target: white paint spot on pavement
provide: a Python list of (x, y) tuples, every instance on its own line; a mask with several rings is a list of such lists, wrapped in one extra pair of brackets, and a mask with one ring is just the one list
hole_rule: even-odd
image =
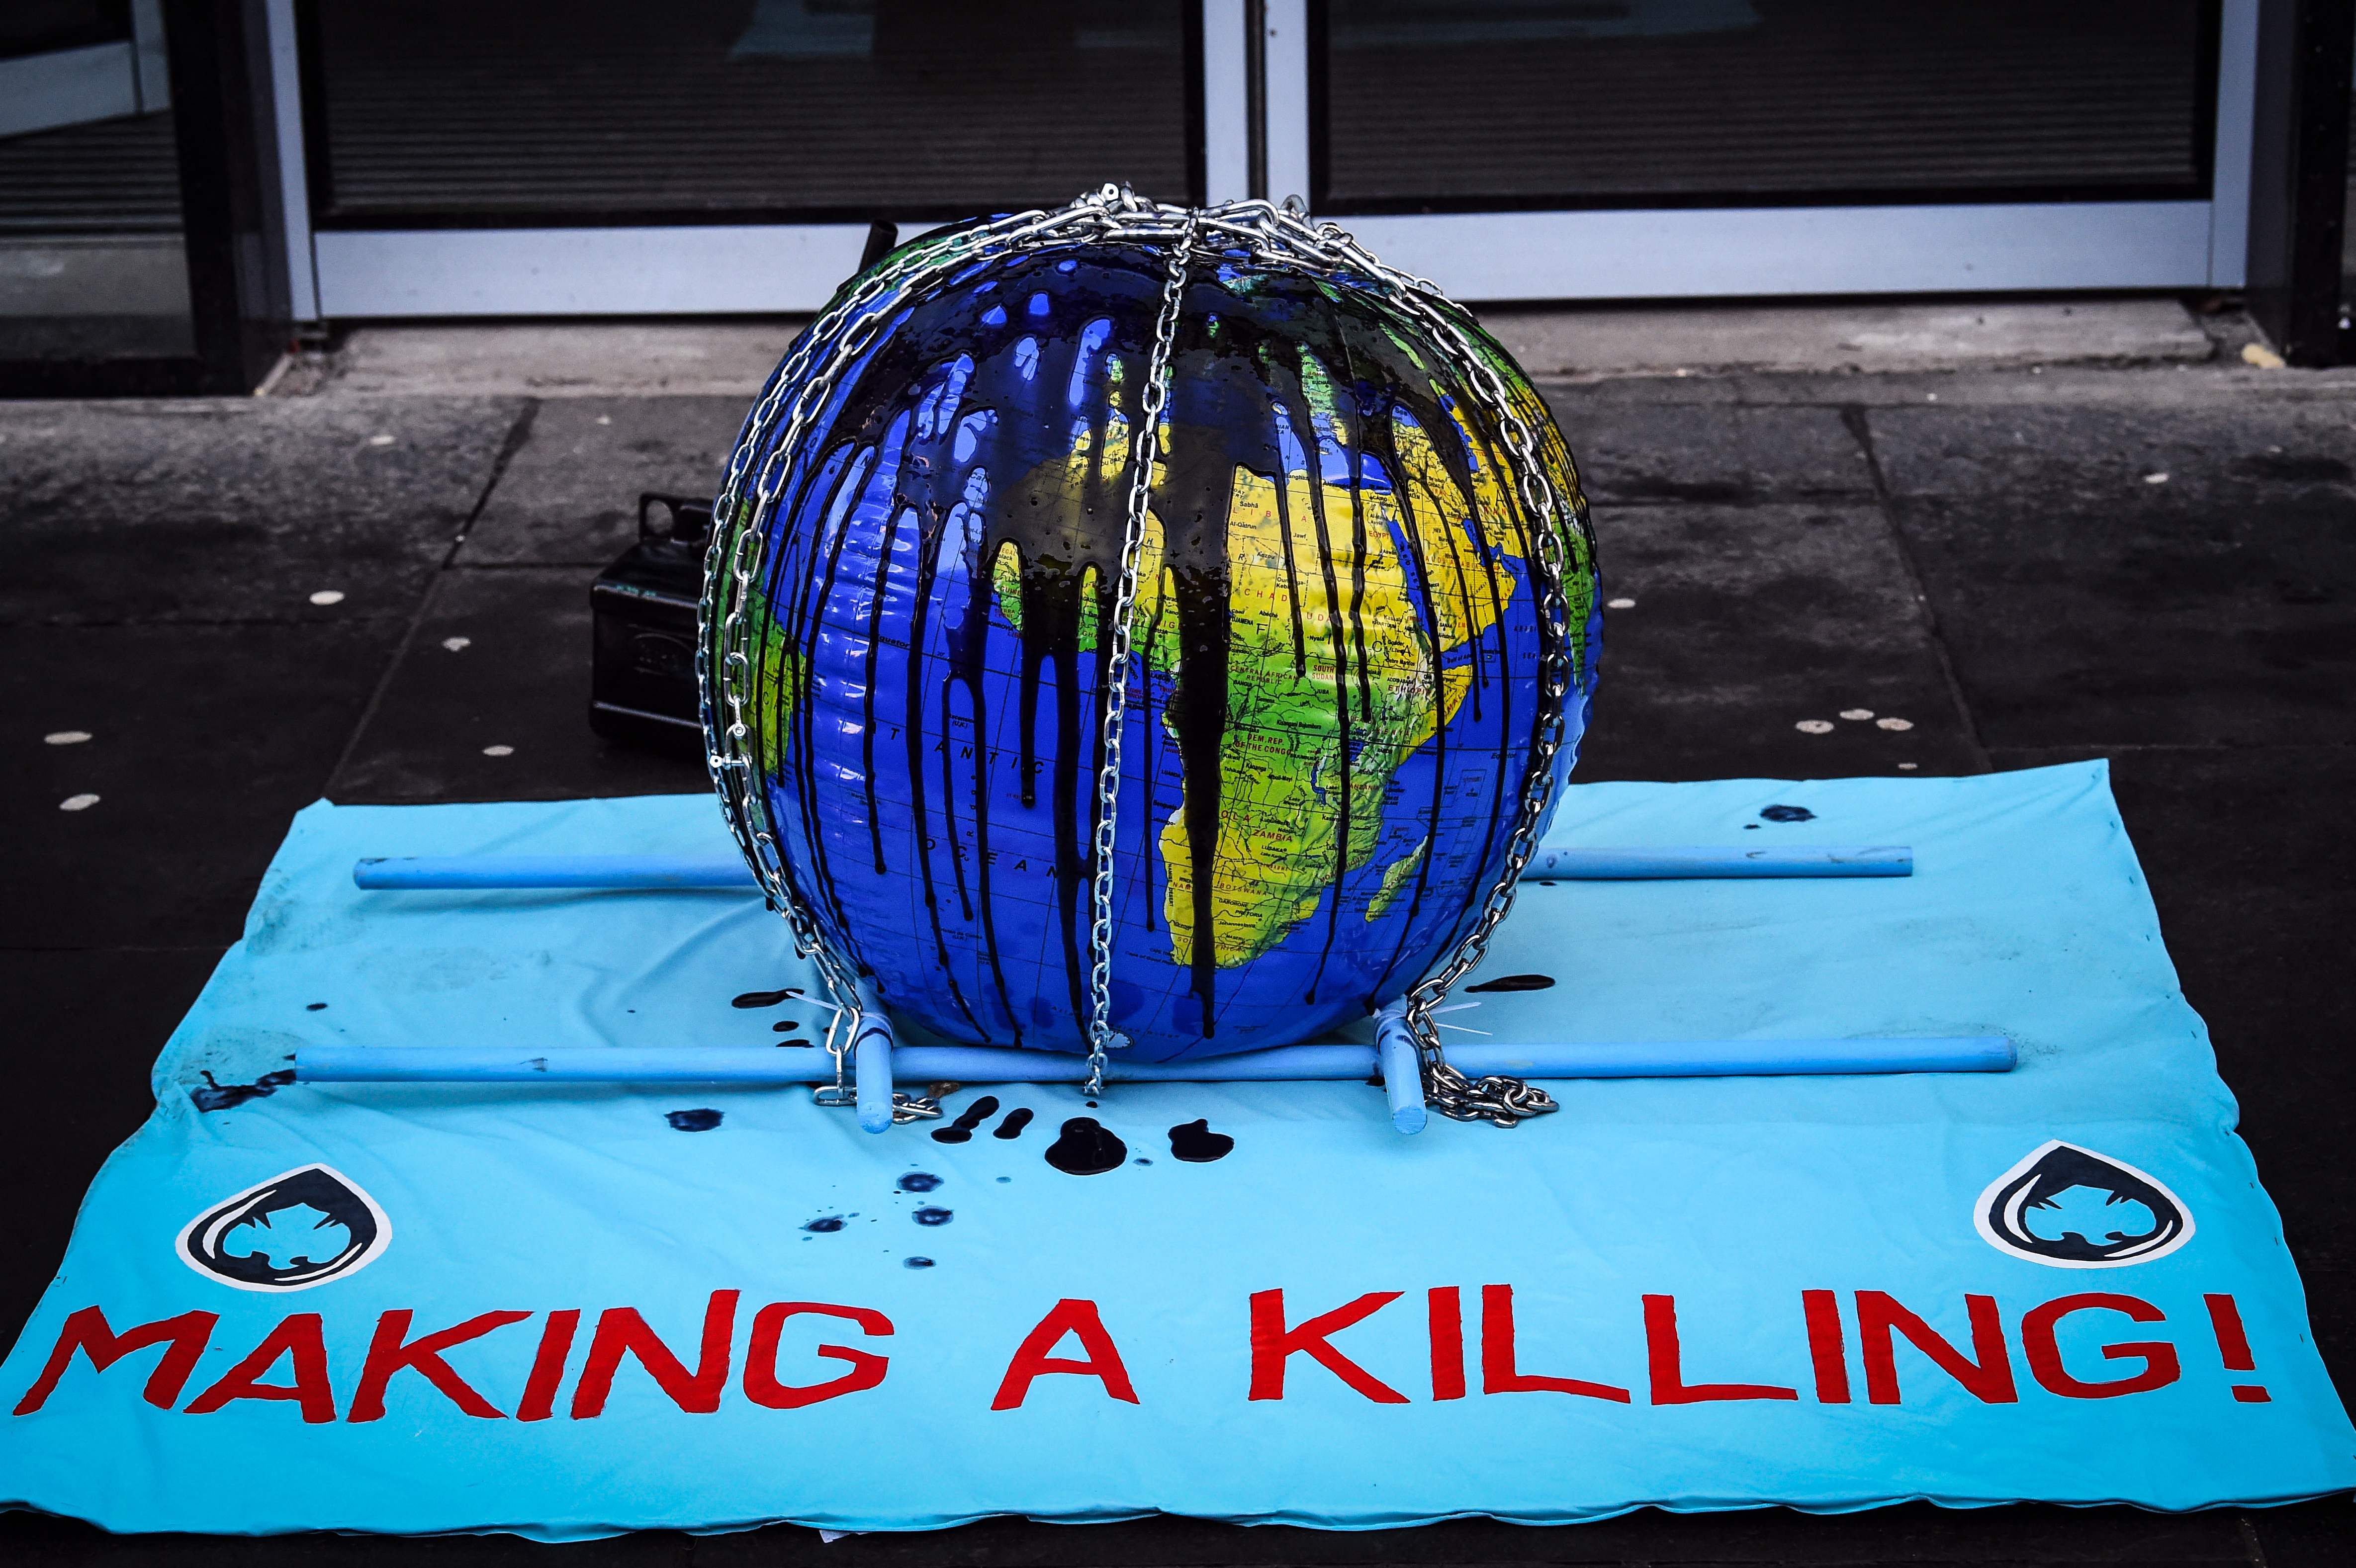
[(441, 645), (446, 650), (454, 653), (461, 651), (471, 645), (471, 639), (464, 636), (452, 636), (443, 640)]
[(312, 593), (308, 596), (310, 603), (319, 606), (331, 606), (342, 603), (346, 596), (343, 592), (336, 590), (321, 590)]
[(494, 757), (506, 757), (513, 754), (514, 749), (511, 745), (495, 744), (483, 748), (483, 755)]
[(597, 417), (595, 422), (601, 426), (610, 426), (612, 422), (611, 415), (602, 415)]
[(60, 802), (59, 809), (69, 812), (80, 812), (99, 803), (101, 796), (95, 794), (84, 793), (71, 795)]
[(390, 433), (379, 433), (369, 437), (368, 444), (372, 447), (381, 448), (394, 445), (397, 438)]
[(1909, 762), (1897, 764), (1900, 771), (1917, 771), (1919, 763)]
[(2169, 482), (2170, 475), (2164, 471), (2156, 471), (2143, 475), (2143, 482), (2149, 485), (2164, 485)]
[(1912, 721), (1901, 718), (1886, 717), (1876, 720), (1877, 727), (1884, 731), (1910, 731), (1913, 726)]
[(1840, 711), (1839, 716), (1842, 720), (1852, 721), (1860, 721), (1871, 720), (1875, 716), (1873, 710), (1861, 708), (1853, 708)]
[(1614, 610), (1626, 610), (1634, 608), (1637, 603), (1633, 598), (1621, 597), (1608, 600), (1605, 607)]
[(1814, 719), (1798, 720), (1794, 727), (1801, 732), (1811, 734), (1820, 734), (1830, 733), (1836, 726), (1830, 721)]
[(92, 738), (91, 733), (86, 731), (66, 730), (48, 733), (44, 737), (44, 743), (54, 746), (72, 745), (86, 742)]

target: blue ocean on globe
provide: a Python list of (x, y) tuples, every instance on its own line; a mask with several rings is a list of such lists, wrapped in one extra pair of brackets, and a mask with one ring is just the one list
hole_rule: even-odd
[[(1259, 265), (1242, 251), (1199, 257), (1180, 293), (1161, 442), (1139, 561), (1115, 848), (1112, 1019), (1136, 1061), (1166, 1061), (1301, 1041), (1392, 1001), (1451, 948), (1500, 876), (1531, 751), (1542, 638), (1530, 565), (1537, 518), (1515, 484), (1499, 421), (1451, 370), (1449, 348), (1361, 280)], [(739, 453), (750, 494), (722, 528), (755, 531), (744, 708), (762, 804), (791, 891), (914, 1037), (1066, 1051), (1087, 1050), (1099, 723), (1141, 402), (1164, 287), (1164, 257), (1146, 248), (1094, 242), (996, 255), (875, 299), (842, 326), (872, 326), (790, 451), (783, 418), (755, 415)], [(1555, 785), (1573, 763), (1593, 686), (1598, 625), (1592, 548), (1571, 459), (1544, 404), (1501, 347), (1457, 313), (1524, 423), (1560, 497), (1573, 675)], [(788, 408), (800, 387), (774, 382), (764, 408)]]

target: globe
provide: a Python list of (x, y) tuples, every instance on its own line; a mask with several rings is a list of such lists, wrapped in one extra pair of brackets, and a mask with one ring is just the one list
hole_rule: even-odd
[[(1113, 837), (1110, 1015), (1133, 1061), (1166, 1061), (1301, 1041), (1395, 999), (1452, 948), (1504, 875), (1533, 752), (1542, 644), (1537, 530), (1558, 530), (1569, 677), (1547, 790), (1558, 788), (1586, 725), (1598, 640), (1593, 551), (1574, 463), (1543, 401), (1499, 345), (1444, 299), (1410, 310), (1364, 269), (1311, 267), (1213, 228), (1172, 280), (1172, 244), (1106, 235), (1102, 227), (967, 252), (956, 233), (926, 237), (853, 281), (774, 379), (738, 443), (712, 560), (706, 713), (715, 756), (734, 747), (746, 779), (738, 806), (829, 952), (873, 983), (897, 1022), (949, 1040), (1076, 1051), (1088, 1049), (1101, 731), (1146, 383), (1159, 362), (1167, 391), (1137, 545)], [(1529, 500), (1507, 424), (1560, 500), (1548, 522)]]

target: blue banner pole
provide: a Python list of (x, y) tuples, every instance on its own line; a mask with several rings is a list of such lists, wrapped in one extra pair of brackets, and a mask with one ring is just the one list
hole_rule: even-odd
[[(2016, 1063), (2009, 1039), (1992, 1034), (1967, 1037), (1450, 1045), (1450, 1062), (1472, 1077), (1500, 1073), (1539, 1079), (2003, 1072)], [(554, 1083), (779, 1084), (831, 1081), (831, 1060), (814, 1049), (782, 1047), (554, 1048), (536, 1052), (486, 1047), (366, 1047), (321, 1045), (298, 1049), (294, 1068), (297, 1083)], [(1115, 1062), (1107, 1068), (1108, 1082), (1363, 1081), (1376, 1072), (1379, 1052), (1369, 1045), (1319, 1043), (1162, 1064)], [(892, 1073), (912, 1083), (1079, 1083), (1086, 1077), (1086, 1061), (1077, 1055), (991, 1047), (905, 1045), (891, 1051)]]
[[(751, 893), (755, 885), (743, 861), (735, 856), (631, 855), (472, 855), (367, 858), (356, 862), (352, 878), (359, 888), (373, 891), (547, 890), (609, 891), (709, 889)], [(1903, 877), (1912, 875), (1912, 851), (1907, 846), (1738, 848), (1694, 846), (1632, 848), (1540, 848), (1525, 875), (1537, 881), (1574, 880)]]

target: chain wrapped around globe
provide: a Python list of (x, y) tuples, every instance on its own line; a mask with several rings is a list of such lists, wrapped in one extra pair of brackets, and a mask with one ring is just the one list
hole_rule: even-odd
[(773, 374), (732, 455), (707, 570), (700, 664), (710, 765), (726, 813), (758, 880), (840, 1004), (950, 1041), (1088, 1054), (1092, 1092), (1107, 1061), (1168, 1062), (1299, 1042), (1372, 1013), (1410, 1031), (1435, 1109), (1507, 1124), (1553, 1103), (1513, 1079), (1468, 1080), (1444, 1066), (1430, 1008), (1480, 958), (1574, 761), (1592, 693), (1599, 624), (1591, 537), (1572, 458), (1542, 400), (1501, 347), (1433, 286), (1384, 267), (1338, 229), (1258, 200), (1190, 211), (1109, 187), (1073, 204), (926, 234), (849, 282)]

